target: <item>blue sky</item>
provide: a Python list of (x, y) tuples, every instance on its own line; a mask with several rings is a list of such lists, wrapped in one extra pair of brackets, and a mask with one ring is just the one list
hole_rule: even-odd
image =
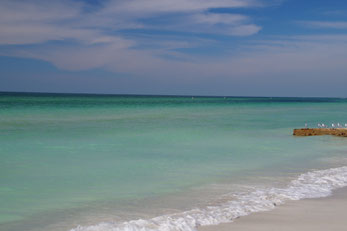
[(314, 96), (347, 97), (347, 15), (347, 1), (335, 0), (212, 0), (62, 0), (58, 1), (32, 0), (1, 0), (0, 5), (0, 91), (14, 91), (134, 94), (232, 95), (239, 96)]

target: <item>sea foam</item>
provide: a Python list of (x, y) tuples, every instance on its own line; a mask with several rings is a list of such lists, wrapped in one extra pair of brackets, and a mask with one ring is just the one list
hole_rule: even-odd
[(179, 213), (159, 216), (151, 219), (145, 220), (141, 219), (118, 223), (114, 222), (106, 222), (90, 226), (79, 226), (69, 231), (195, 231), (198, 226), (214, 225), (231, 222), (238, 217), (249, 215), (251, 213), (271, 210), (277, 205), (282, 204), (289, 200), (298, 200), (308, 198), (316, 198), (330, 196), (333, 190), (347, 186), (347, 166), (343, 167), (335, 168), (324, 170), (313, 171), (301, 175), (296, 179), (290, 182), (286, 188), (271, 188), (255, 189), (249, 193), (244, 193), (237, 195), (235, 199), (217, 206), (209, 206), (205, 208), (195, 209)]

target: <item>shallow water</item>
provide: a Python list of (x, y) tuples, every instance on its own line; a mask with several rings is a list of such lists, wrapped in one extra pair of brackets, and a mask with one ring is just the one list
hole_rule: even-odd
[[(210, 206), (222, 208), (241, 199), (240, 194), (248, 196), (258, 190), (265, 192), (270, 189), (284, 189), (290, 187), (290, 182), (303, 173), (310, 172), (314, 169), (326, 169), (347, 166), (347, 139), (329, 136), (300, 138), (292, 136), (292, 129), (307, 124), (314, 126), (318, 123), (347, 123), (347, 99), (299, 98), (171, 97), (145, 96), (22, 94), (0, 94), (0, 230), (69, 230), (81, 225), (88, 228), (79, 228), (84, 230), (109, 230), (111, 226), (124, 231), (123, 223), (141, 218), (147, 221), (152, 218), (175, 213), (180, 218), (187, 212), (195, 208), (204, 211)], [(90, 225), (96, 225), (101, 222), (117, 222), (102, 226), (92, 229)], [(216, 215), (215, 222), (224, 222), (222, 215)], [(200, 214), (199, 223), (210, 219)], [(193, 225), (180, 228), (184, 230), (191, 229)], [(337, 173), (343, 176), (345, 168)], [(154, 226), (144, 222), (144, 227)], [(137, 229), (142, 225), (136, 224)]]

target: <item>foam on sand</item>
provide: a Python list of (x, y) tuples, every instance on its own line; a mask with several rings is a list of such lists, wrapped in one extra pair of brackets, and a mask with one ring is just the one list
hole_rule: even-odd
[(290, 182), (286, 188), (258, 188), (249, 193), (244, 193), (236, 195), (236, 199), (217, 206), (211, 206), (200, 209), (196, 209), (174, 214), (160, 216), (147, 220), (142, 219), (119, 223), (113, 222), (106, 222), (91, 226), (80, 226), (71, 230), (72, 231), (163, 231), (193, 231), (199, 226), (214, 225), (231, 222), (236, 218), (248, 215), (251, 213), (270, 210), (276, 207), (276, 205), (282, 204), (289, 200), (298, 200), (308, 198), (316, 198), (330, 196), (333, 190), (347, 186), (347, 166), (323, 170), (313, 171), (301, 175), (296, 179)]

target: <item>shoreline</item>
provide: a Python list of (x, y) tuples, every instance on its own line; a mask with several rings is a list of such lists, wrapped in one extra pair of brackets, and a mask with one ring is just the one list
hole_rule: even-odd
[(294, 230), (299, 231), (324, 231), (328, 230), (339, 231), (345, 230), (347, 226), (347, 221), (346, 217), (347, 211), (347, 187), (345, 187), (340, 189), (334, 190), (332, 195), (327, 197), (310, 199), (306, 199), (295, 201), (289, 201), (282, 205), (277, 206), (275, 209), (269, 211), (253, 213), (249, 215), (239, 218), (230, 223), (226, 223), (213, 226), (202, 226), (198, 228), (198, 231), (227, 231), (231, 230), (240, 231), (268, 231), (272, 230), (281, 231), (290, 231)]
[[(297, 226), (295, 229), (299, 230), (340, 230), (347, 225), (344, 215), (347, 209), (347, 166), (342, 167), (311, 171), (300, 175), (289, 183), (286, 188), (271, 188), (257, 189), (249, 193), (237, 195), (234, 200), (229, 201), (218, 206), (210, 206), (166, 215), (162, 215), (148, 219), (140, 219), (114, 223), (101, 223), (90, 226), (80, 226), (70, 231), (113, 230), (144, 230), (148, 228), (152, 230), (196, 230), (203, 231), (252, 230), (268, 231), (269, 230), (293, 230), (293, 223)], [(326, 227), (326, 220), (332, 220), (335, 219), (334, 224), (337, 228), (333, 229), (330, 226)], [(220, 224), (224, 222), (230, 222), (231, 220), (235, 222), (232, 223)], [(307, 228), (311, 225), (318, 225), (317, 227)], [(304, 199), (306, 198), (318, 198), (316, 199)]]

